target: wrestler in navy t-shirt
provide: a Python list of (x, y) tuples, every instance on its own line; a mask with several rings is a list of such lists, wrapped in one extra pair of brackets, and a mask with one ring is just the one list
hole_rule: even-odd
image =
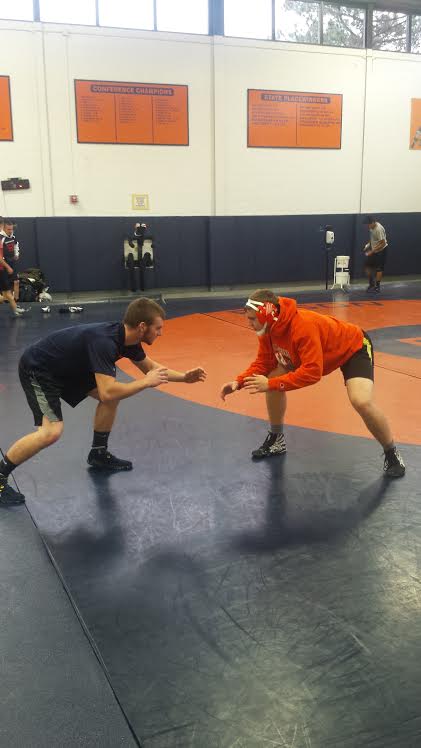
[(126, 357), (136, 362), (142, 361), (146, 355), (140, 344), (129, 346), (124, 345), (125, 335), (124, 324), (120, 322), (98, 323), (84, 324), (59, 330), (37, 341), (25, 350), (21, 359), (21, 364), (26, 370), (48, 372), (50, 376), (59, 380), (84, 377), (88, 374), (99, 373), (115, 377), (116, 373), (115, 363), (119, 358)]

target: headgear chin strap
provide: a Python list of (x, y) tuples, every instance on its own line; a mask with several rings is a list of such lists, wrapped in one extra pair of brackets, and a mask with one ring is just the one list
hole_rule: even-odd
[(270, 326), (277, 321), (279, 316), (277, 306), (271, 302), (258, 301), (253, 299), (248, 299), (245, 306), (255, 311), (258, 320), (260, 324), (264, 325), (264, 328)]

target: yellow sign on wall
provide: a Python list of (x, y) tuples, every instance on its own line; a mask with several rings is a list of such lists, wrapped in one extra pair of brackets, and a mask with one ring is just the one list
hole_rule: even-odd
[(141, 211), (149, 211), (149, 194), (132, 194), (132, 210)]

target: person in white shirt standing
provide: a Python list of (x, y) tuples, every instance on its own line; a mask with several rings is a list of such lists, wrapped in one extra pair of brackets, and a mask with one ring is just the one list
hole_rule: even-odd
[(387, 258), (387, 250), (388, 244), (385, 229), (376, 219), (373, 215), (365, 216), (364, 223), (368, 225), (370, 240), (365, 246), (363, 250), (366, 256), (364, 267), (369, 280), (369, 284), (367, 288), (368, 292), (380, 293), (380, 284), (383, 276), (386, 258)]

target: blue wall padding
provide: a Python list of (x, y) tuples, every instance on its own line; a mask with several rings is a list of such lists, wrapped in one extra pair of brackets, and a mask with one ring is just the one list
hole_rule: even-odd
[(16, 220), (17, 225), (15, 229), (15, 233), (20, 245), (21, 253), (21, 258), (19, 262), (18, 270), (31, 267), (39, 267), (39, 260), (37, 250), (38, 243), (37, 241), (35, 219), (31, 218), (20, 218)]
[(338, 254), (350, 254), (352, 246), (354, 216), (350, 215), (318, 216), (270, 216), (220, 217), (210, 218), (211, 226), (211, 243), (210, 256), (212, 285), (252, 284), (266, 282), (277, 283), (319, 280), (324, 279), (325, 265), (324, 233), (319, 228), (329, 224), (334, 227), (337, 241), (336, 246)]
[[(351, 255), (351, 277), (362, 277), (364, 257), (361, 250), (368, 239), (368, 232), (362, 216), (350, 214), (334, 215), (181, 217), (138, 218), (147, 223), (154, 242), (156, 266), (154, 271), (148, 271), (146, 288), (203, 287), (263, 284), (280, 285), (290, 282), (311, 281), (323, 282), (325, 277), (325, 251), (321, 227), (332, 225), (337, 242), (329, 256), (329, 276), (331, 280), (334, 254)], [(136, 219), (117, 217), (60, 217), (56, 218), (19, 218), (16, 233), (21, 243), (21, 269), (39, 265), (45, 274), (53, 292), (103, 291), (127, 288), (127, 279), (123, 261), (123, 239), (131, 231)], [(390, 246), (385, 275), (421, 274), (421, 213), (377, 214), (378, 220), (385, 225)]]
[[(40, 218), (35, 220), (37, 241), (37, 253), (39, 265), (45, 276), (50, 287), (53, 292), (64, 291), (68, 292), (72, 291), (70, 268), (71, 260), (69, 226), (69, 218)], [(24, 251), (22, 257), (23, 264), (26, 264)], [(97, 283), (94, 276), (91, 283)], [(94, 285), (92, 290), (97, 287)]]
[(155, 252), (157, 264), (156, 279), (158, 287), (183, 287), (206, 286), (208, 282), (207, 262), (208, 240), (208, 217), (165, 217), (157, 218), (147, 222), (151, 227), (151, 232), (155, 239)]

